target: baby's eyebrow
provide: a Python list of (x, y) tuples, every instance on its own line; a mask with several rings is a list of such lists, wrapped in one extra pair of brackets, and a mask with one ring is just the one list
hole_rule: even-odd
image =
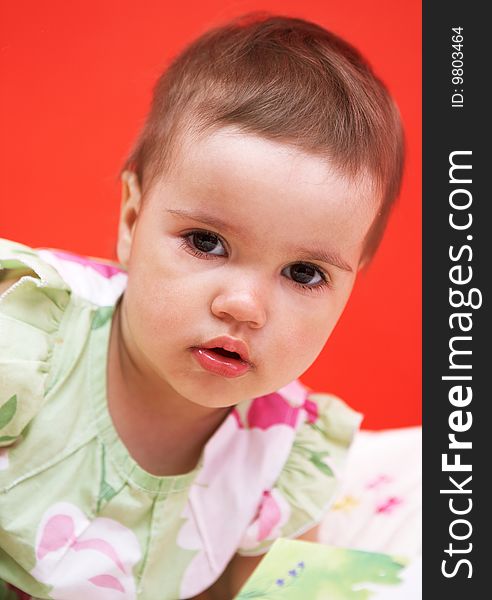
[(240, 234), (240, 230), (234, 226), (224, 221), (218, 217), (198, 210), (168, 209), (166, 209), (167, 212), (182, 218), (191, 219), (221, 230), (228, 231), (236, 234)]
[(342, 258), (338, 253), (327, 251), (321, 248), (305, 249), (307, 248), (294, 248), (293, 252), (303, 260), (311, 260), (328, 263), (342, 270), (349, 272), (353, 272), (352, 267), (345, 261)]
[[(316, 248), (308, 249), (301, 246), (296, 248), (289, 248), (290, 252), (301, 260), (324, 262), (347, 272), (353, 272), (352, 268), (338, 253), (329, 251), (322, 248)], [(219, 230), (229, 231), (239, 236), (241, 232), (238, 228), (224, 221), (218, 217), (199, 210), (169, 209), (165, 209), (169, 213), (175, 215), (181, 218), (191, 219)]]

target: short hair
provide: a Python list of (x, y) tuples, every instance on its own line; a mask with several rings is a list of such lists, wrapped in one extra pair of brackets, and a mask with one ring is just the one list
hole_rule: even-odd
[(368, 63), (355, 48), (341, 38), (318, 25), (301, 19), (255, 13), (241, 17), (205, 33), (188, 46), (175, 58), (156, 83), (151, 108), (143, 129), (123, 168), (135, 171), (144, 190), (169, 167), (172, 157), (172, 150), (181, 133), (191, 128), (205, 131), (234, 125), (242, 131), (292, 145), (306, 152), (327, 157), (342, 173), (352, 176), (369, 174), (380, 199), (379, 212), (364, 241), (363, 261), (367, 262), (378, 247), (392, 206), (399, 192), (403, 168), (404, 140), (399, 112), (385, 86), (374, 74)]

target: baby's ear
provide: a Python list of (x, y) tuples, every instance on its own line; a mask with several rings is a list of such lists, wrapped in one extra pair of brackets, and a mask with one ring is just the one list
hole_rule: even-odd
[(141, 206), (141, 200), (142, 200), (140, 187), (137, 175), (133, 172), (129, 171), (124, 171), (121, 176), (122, 190), (121, 210), (120, 215), (118, 235), (117, 250), (118, 259), (121, 264), (126, 267), (129, 262), (136, 222)]

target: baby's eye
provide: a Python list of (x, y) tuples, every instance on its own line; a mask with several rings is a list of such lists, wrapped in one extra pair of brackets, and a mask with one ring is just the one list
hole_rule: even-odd
[(205, 231), (195, 231), (184, 236), (186, 242), (189, 247), (194, 250), (207, 255), (225, 256), (227, 253), (221, 240), (218, 235)]
[(295, 263), (286, 267), (282, 271), (282, 275), (283, 275), (291, 279), (296, 283), (304, 287), (316, 287), (327, 283), (327, 278), (323, 271), (312, 264), (306, 263)]

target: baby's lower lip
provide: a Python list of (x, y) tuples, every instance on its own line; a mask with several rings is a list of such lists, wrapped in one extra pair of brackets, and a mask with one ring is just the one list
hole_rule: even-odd
[(192, 354), (201, 367), (210, 372), (217, 375), (229, 378), (239, 377), (247, 372), (251, 367), (251, 365), (243, 360), (224, 356), (209, 348), (195, 348), (197, 347), (191, 349)]

